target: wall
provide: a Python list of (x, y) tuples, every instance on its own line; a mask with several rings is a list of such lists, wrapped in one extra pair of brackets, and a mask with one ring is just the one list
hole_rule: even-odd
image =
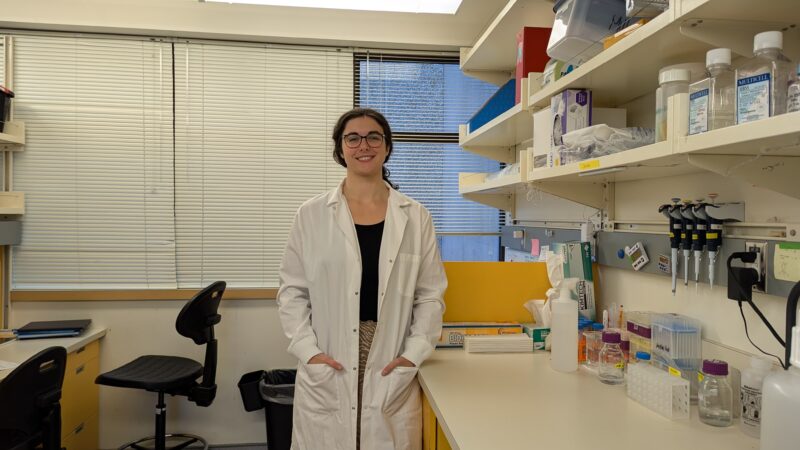
[(171, 36), (331, 45), (362, 45), (385, 48), (456, 50), (460, 46), (472, 45), (477, 36), (504, 5), (506, 1), (488, 0), (465, 0), (457, 15), (357, 12), (341, 10), (205, 3), (195, 0), (3, 0), (0, 27), (15, 28)]
[[(680, 283), (676, 294), (673, 298), (669, 278), (600, 266), (601, 308), (613, 302), (623, 305), (626, 310), (645, 310), (682, 313), (699, 319), (704, 323), (703, 336), (707, 343), (741, 352), (754, 354), (759, 352), (747, 341), (737, 304), (728, 300), (726, 286), (715, 286), (712, 291), (708, 285), (702, 283), (696, 287), (691, 283), (687, 289)], [(615, 219), (621, 221), (658, 221), (667, 222), (657, 211), (658, 205), (669, 202), (671, 197), (694, 199), (703, 198), (714, 192), (719, 194), (718, 202), (745, 201), (746, 222), (753, 223), (775, 222), (800, 223), (800, 200), (795, 199), (714, 174), (699, 173), (675, 177), (617, 183), (615, 191)], [(754, 294), (754, 300), (780, 334), (784, 334), (786, 299), (770, 295)], [(752, 310), (745, 306), (745, 313), (752, 340), (766, 351), (783, 356), (783, 350)], [(536, 208), (528, 201), (518, 196), (517, 208), (521, 218), (530, 220), (549, 215), (548, 209)], [(562, 199), (561, 210), (578, 206), (565, 206), (571, 203)]]
[[(236, 383), (242, 374), (259, 369), (290, 368), (296, 365), (296, 359), (285, 351), (288, 341), (282, 333), (275, 301), (222, 301), (220, 309), (222, 322), (215, 328), (218, 345), (217, 397), (209, 408), (198, 407), (183, 397), (167, 397), (167, 431), (197, 434), (206, 438), (210, 444), (257, 443), (266, 442), (263, 412), (248, 413), (244, 411)], [(94, 324), (110, 329), (101, 342), (100, 371), (108, 371), (145, 354), (180, 355), (203, 362), (204, 348), (177, 334), (174, 321), (184, 302), (170, 301), (144, 301), (140, 302), (96, 302), (14, 303), (10, 319), (12, 328), (34, 320), (91, 318)], [(100, 448), (116, 448), (125, 442), (153, 434), (156, 394), (136, 390), (100, 387)]]

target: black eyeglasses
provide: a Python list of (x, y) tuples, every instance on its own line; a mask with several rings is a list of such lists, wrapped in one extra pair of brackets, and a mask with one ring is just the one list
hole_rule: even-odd
[(362, 136), (356, 133), (351, 133), (344, 136), (343, 140), (345, 144), (348, 148), (357, 148), (360, 146), (363, 139), (366, 139), (367, 145), (372, 148), (376, 148), (381, 146), (384, 141), (384, 135), (376, 132), (369, 132), (366, 136)]

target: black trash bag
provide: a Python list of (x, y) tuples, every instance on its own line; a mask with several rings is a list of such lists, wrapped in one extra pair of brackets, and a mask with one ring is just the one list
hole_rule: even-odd
[(266, 424), (267, 442), (269, 450), (289, 450), (291, 446), (293, 405), (296, 370), (283, 370), (279, 369), (266, 372), (260, 384), (261, 397), (264, 403)]

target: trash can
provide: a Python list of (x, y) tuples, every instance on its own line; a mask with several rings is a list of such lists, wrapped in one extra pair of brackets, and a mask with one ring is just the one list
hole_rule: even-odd
[(296, 369), (278, 369), (269, 371), (262, 370), (248, 373), (243, 375), (238, 384), (245, 410), (249, 412), (264, 408), (268, 450), (289, 450), (291, 446), (292, 428), (292, 412)]

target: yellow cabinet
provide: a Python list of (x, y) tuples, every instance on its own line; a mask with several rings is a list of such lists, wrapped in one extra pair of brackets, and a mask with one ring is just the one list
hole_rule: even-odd
[(423, 450), (451, 450), (451, 447), (446, 437), (426, 396), (422, 394), (422, 412), (423, 428), (422, 432), (423, 438)]
[[(93, 382), (99, 373), (99, 341), (95, 341), (68, 354), (62, 391), (61, 405), (62, 429), (62, 445), (66, 446), (66, 442), (71, 442), (73, 447), (67, 446), (69, 450), (77, 450), (96, 449), (98, 442), (99, 387)], [(87, 442), (91, 445), (84, 446)]]
[(95, 450), (99, 448), (99, 443), (98, 416), (93, 416), (82, 422), (62, 439), (62, 447), (68, 450)]

